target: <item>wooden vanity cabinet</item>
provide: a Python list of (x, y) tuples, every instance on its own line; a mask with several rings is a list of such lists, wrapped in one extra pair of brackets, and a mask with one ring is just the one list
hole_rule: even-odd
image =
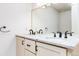
[(50, 45), (37, 42), (37, 56), (66, 56), (66, 49), (54, 46), (52, 46)]
[(52, 45), (48, 44), (39, 42), (40, 41), (33, 41), (31, 38), (31, 40), (27, 38), (19, 37), (16, 36), (16, 55), (19, 56), (71, 56), (72, 54), (72, 50), (71, 50), (64, 48), (59, 47)]
[(25, 49), (24, 42), (24, 38), (18, 37), (16, 37), (16, 55), (19, 56), (24, 56), (24, 47)]
[(35, 41), (33, 41), (26, 39), (22, 37), (16, 37), (16, 55), (19, 56), (35, 56), (36, 55), (35, 52)]

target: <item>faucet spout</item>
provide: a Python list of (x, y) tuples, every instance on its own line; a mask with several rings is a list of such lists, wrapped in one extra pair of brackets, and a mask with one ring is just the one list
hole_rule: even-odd
[(43, 30), (41, 28), (39, 31), (39, 34), (43, 34)]
[(65, 38), (67, 38), (68, 31), (66, 31), (65, 34)]
[(56, 32), (59, 33), (59, 37), (61, 38), (62, 36), (62, 32)]
[(33, 34), (33, 30), (31, 29), (29, 31), (31, 36)]
[(51, 32), (55, 35), (53, 36), (56, 37), (56, 33), (55, 32)]

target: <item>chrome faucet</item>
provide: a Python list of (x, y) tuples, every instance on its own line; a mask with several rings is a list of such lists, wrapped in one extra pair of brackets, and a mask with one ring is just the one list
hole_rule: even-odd
[(67, 34), (69, 34), (67, 30), (65, 33), (65, 37), (63, 38), (67, 38)]
[(53, 36), (56, 37), (56, 33), (55, 32), (51, 32), (55, 35)]
[(56, 32), (59, 33), (59, 37), (61, 38), (62, 36), (62, 32)]
[(71, 33), (69, 33), (71, 37), (73, 35), (71, 34), (75, 32), (70, 32)]
[(41, 28), (39, 31), (39, 34), (43, 34), (43, 30)]
[(30, 35), (34, 34), (32, 29), (29, 30), (30, 34)]
[(65, 34), (65, 38), (67, 38), (67, 34), (71, 34), (69, 35), (72, 36), (72, 33), (75, 33), (73, 32), (68, 33), (68, 31), (66, 31)]

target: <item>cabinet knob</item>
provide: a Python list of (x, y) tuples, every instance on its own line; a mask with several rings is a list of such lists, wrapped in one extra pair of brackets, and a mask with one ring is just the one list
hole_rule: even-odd
[(28, 47), (32, 46), (28, 44), (27, 44)]

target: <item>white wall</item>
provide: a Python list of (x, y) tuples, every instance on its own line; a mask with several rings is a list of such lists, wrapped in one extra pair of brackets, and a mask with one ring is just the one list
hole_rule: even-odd
[[(28, 29), (31, 27), (31, 4), (24, 4), (24, 3), (22, 4), (21, 3), (18, 4), (18, 3), (14, 3), (12, 4), (11, 3), (9, 4), (9, 3), (0, 3), (0, 26), (3, 26), (6, 25), (7, 27), (15, 35), (15, 33), (26, 33)], [(9, 47), (10, 49), (8, 50), (8, 55), (15, 55), (16, 51), (15, 51), (15, 48), (16, 48), (15, 43), (16, 42), (15, 39), (14, 40), (12, 40), (12, 42), (14, 44), (10, 45), (10, 47)], [(11, 49), (11, 48), (13, 48)], [(12, 38), (13, 39), (13, 38)], [(11, 47), (12, 46), (12, 47)], [(14, 50), (13, 50), (14, 49)]]
[(63, 32), (64, 33), (66, 31), (71, 31), (71, 10), (67, 10), (69, 11), (60, 12), (59, 14), (60, 18), (59, 21), (60, 19), (59, 24), (59, 31)]
[[(7, 4), (7, 3), (6, 4), (0, 4), (0, 26), (6, 25), (8, 28), (10, 28), (10, 31), (14, 32), (14, 33), (26, 33), (26, 31), (27, 29), (30, 28), (30, 24), (29, 24), (31, 22), (31, 8), (30, 7), (32, 6), (30, 4)], [(29, 27), (26, 26), (28, 25)], [(27, 27), (27, 28), (26, 27)]]
[(76, 33), (77, 34), (79, 34), (79, 4), (73, 4), (72, 7), (72, 31)]
[(57, 10), (51, 7), (46, 7), (48, 8), (39, 8), (32, 11), (32, 28), (37, 31), (40, 29), (43, 29), (45, 32), (45, 27), (49, 28), (48, 29), (49, 34), (51, 32), (57, 32), (58, 30), (58, 22), (59, 16), (57, 11), (55, 11)]

